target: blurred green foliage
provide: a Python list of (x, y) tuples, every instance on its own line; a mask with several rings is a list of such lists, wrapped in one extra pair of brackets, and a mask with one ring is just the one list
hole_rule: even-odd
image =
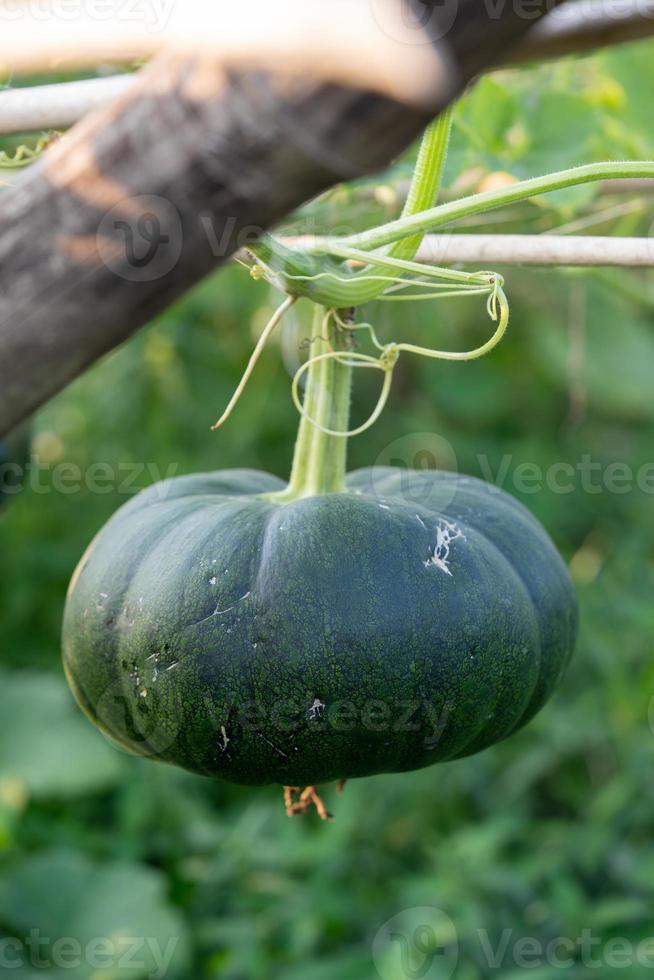
[[(513, 317), (508, 339), (490, 358), (463, 366), (402, 359), (387, 412), (375, 429), (350, 444), (351, 468), (372, 464), (392, 442), (415, 463), (416, 433), (436, 433), (450, 445), (460, 470), (499, 481), (538, 514), (567, 558), (580, 595), (582, 618), (578, 653), (558, 695), (527, 730), (479, 756), (417, 773), (358, 781), (329, 801), (338, 815), (334, 825), (285, 818), (279, 792), (216, 784), (118, 753), (83, 719), (68, 694), (59, 661), (60, 622), (68, 578), (94, 533), (131, 492), (164, 475), (228, 467), (256, 467), (287, 474), (297, 420), (288, 389), (306, 314), (301, 309), (266, 353), (232, 420), (216, 435), (208, 430), (231, 394), (276, 297), (237, 267), (215, 275), (160, 320), (75, 383), (35, 418), (28, 485), (0, 517), (2, 639), (0, 685), (0, 941), (13, 937), (109, 939), (122, 951), (130, 937), (150, 938), (159, 951), (175, 939), (166, 977), (236, 980), (371, 980), (405, 980), (406, 976), (450, 977), (458, 944), (457, 980), (604, 976), (620, 964), (619, 952), (654, 935), (654, 657), (654, 397), (654, 291), (650, 277), (627, 273), (549, 272), (505, 269)], [(599, 159), (653, 156), (651, 117), (654, 46), (645, 44), (594, 57), (484, 78), (461, 104), (449, 163), (448, 194), (502, 171), (519, 177)], [(538, 233), (575, 222), (584, 230), (610, 234), (649, 234), (653, 199), (645, 193), (615, 194), (587, 187), (482, 218), (466, 227)], [(482, 307), (470, 301), (369, 309), (384, 336), (465, 349), (489, 330)], [(396, 212), (400, 202), (393, 190), (410, 172), (410, 155), (386, 177), (330, 192), (288, 223), (324, 227), (366, 225)], [(23, 964), (12, 976), (107, 980), (162, 975), (148, 946), (140, 966), (37, 967), (15, 946)], [(385, 922), (404, 911), (413, 959), (410, 973), (390, 951), (373, 963), (373, 940)], [(440, 908), (455, 925), (434, 961), (416, 939), (423, 907)], [(516, 950), (529, 937), (543, 944), (567, 936), (576, 944), (566, 967), (538, 954), (527, 971)], [(375, 397), (373, 372), (359, 372), (353, 415), (363, 418)], [(651, 976), (654, 950), (648, 964), (631, 958), (622, 975), (634, 980)], [(592, 963), (577, 940), (590, 934)]]

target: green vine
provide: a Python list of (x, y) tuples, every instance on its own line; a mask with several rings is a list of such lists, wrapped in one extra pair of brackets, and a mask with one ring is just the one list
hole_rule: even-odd
[[(467, 361), (479, 358), (490, 352), (502, 339), (507, 329), (509, 318), (509, 305), (503, 290), (501, 277), (497, 276), (493, 282), (488, 301), (488, 309), (491, 319), (497, 323), (497, 327), (490, 339), (482, 345), (470, 351), (460, 352), (443, 351), (406, 343), (392, 342), (384, 345), (379, 342), (373, 326), (367, 322), (349, 326), (344, 323), (336, 310), (328, 311), (328, 316), (332, 318), (341, 331), (365, 329), (369, 332), (372, 342), (379, 352), (378, 356), (349, 351), (330, 350), (313, 356), (297, 371), (292, 384), (292, 396), (297, 409), (302, 417), (327, 435), (346, 438), (358, 435), (366, 431), (378, 420), (386, 405), (390, 392), (393, 374), (401, 353), (406, 352), (430, 358), (454, 361)], [(299, 394), (299, 383), (302, 375), (316, 363), (331, 359), (351, 369), (363, 368), (380, 370), (385, 376), (379, 400), (369, 419), (355, 429), (337, 430), (326, 428), (320, 420), (311, 417), (302, 403)]]
[[(404, 217), (369, 231), (335, 240), (333, 244), (351, 246), (367, 251), (383, 247), (396, 241), (398, 237), (413, 233), (426, 233), (458, 219), (487, 212), (503, 206), (517, 203), (536, 196), (589, 183), (612, 179), (654, 178), (654, 162), (646, 161), (630, 162), (613, 162), (591, 164), (522, 181), (491, 191), (470, 196), (435, 207), (415, 215)], [(318, 254), (331, 252), (331, 243), (324, 246), (315, 246), (307, 251)]]
[[(301, 431), (308, 425), (325, 437), (344, 439), (366, 432), (381, 415), (390, 394), (394, 369), (402, 352), (448, 360), (468, 360), (482, 356), (499, 343), (508, 325), (509, 309), (501, 277), (491, 272), (469, 273), (412, 262), (424, 235), (420, 232), (399, 238), (386, 255), (376, 255), (373, 264), (367, 252), (352, 247), (334, 246), (330, 259), (338, 263), (339, 272), (325, 270), (301, 273), (286, 273), (282, 283), (273, 263), (283, 255), (284, 248), (269, 237), (257, 250), (257, 259), (250, 271), (255, 279), (266, 279), (289, 293), (265, 327), (236, 391), (214, 429), (220, 427), (232, 413), (268, 340), (300, 292), (300, 284), (310, 291), (316, 303), (327, 279), (333, 302), (320, 304), (319, 328), (312, 338), (314, 353), (297, 371), (292, 384), (293, 400), (302, 418)], [(365, 287), (368, 297), (386, 301), (419, 301), (485, 294), (490, 317), (497, 322), (497, 328), (488, 342), (471, 351), (451, 352), (397, 342), (381, 345), (371, 323), (356, 323), (353, 313), (346, 322), (339, 309), (355, 309), (359, 304), (349, 290), (353, 279), (344, 271), (350, 267), (345, 263), (359, 263), (367, 267), (356, 283)], [(374, 369), (383, 373), (383, 384), (377, 405), (367, 421), (355, 428), (335, 428), (324, 422), (330, 412), (323, 407), (321, 416), (314, 414), (311, 403), (324, 404), (324, 390), (316, 400), (310, 395), (315, 386), (330, 386), (336, 365), (347, 369), (349, 377), (354, 369)], [(440, 188), (452, 123), (452, 111), (448, 111), (427, 129), (420, 150), (413, 180), (402, 220), (408, 220), (421, 212), (436, 199)], [(353, 350), (355, 331), (366, 330), (377, 354), (368, 354)], [(308, 378), (305, 402), (300, 397), (300, 382), (306, 373)], [(338, 345), (335, 340), (346, 337), (347, 343)]]
[[(385, 289), (384, 284), (375, 278), (382, 255), (374, 251), (417, 234), (426, 234), (459, 219), (480, 214), (558, 190), (607, 179), (654, 178), (654, 161), (597, 163), (519, 182), (496, 190), (467, 197), (406, 216), (360, 234), (327, 240), (301, 248), (290, 249), (267, 234), (250, 250), (256, 275), (264, 277), (285, 293), (308, 298), (327, 307), (344, 308), (363, 305), (377, 298)], [(365, 268), (354, 270), (344, 262), (344, 249), (355, 249), (364, 254)], [(394, 257), (386, 254), (386, 262)]]
[[(560, 189), (612, 178), (654, 177), (654, 162), (597, 163), (536, 178), (436, 206), (453, 119), (449, 111), (427, 129), (419, 153), (413, 181), (401, 218), (358, 234), (325, 240), (291, 249), (267, 234), (249, 250), (251, 276), (268, 281), (287, 296), (264, 330), (241, 381), (217, 427), (228, 417), (241, 395), (267, 340), (292, 304), (303, 296), (316, 304), (311, 356), (298, 370), (292, 382), (292, 397), (301, 419), (291, 483), (281, 496), (291, 500), (306, 493), (326, 492), (344, 486), (346, 439), (366, 431), (380, 416), (390, 395), (394, 369), (402, 353), (451, 361), (467, 361), (486, 355), (502, 340), (509, 322), (509, 306), (502, 276), (492, 271), (466, 272), (414, 261), (425, 234), (458, 219), (482, 213)], [(468, 351), (445, 351), (403, 342), (380, 343), (373, 325), (364, 319), (357, 322), (356, 309), (371, 301), (412, 302), (486, 296), (487, 313), (497, 328), (483, 345)], [(355, 428), (348, 426), (351, 375), (356, 369), (377, 370), (384, 376), (379, 399), (369, 419)], [(358, 333), (365, 333), (375, 351), (368, 354), (355, 349)], [(306, 374), (307, 384), (303, 400), (300, 393), (300, 383)]]
[(9, 154), (5, 151), (0, 150), (0, 169), (21, 169), (35, 162), (52, 144), (59, 134), (55, 133), (50, 133), (41, 137), (34, 146), (23, 144), (18, 147), (13, 154)]
[[(452, 128), (453, 116), (453, 106), (449, 106), (427, 129), (421, 144), (412, 181), (402, 215), (404, 219), (420, 213), (436, 204), (442, 181)], [(415, 259), (424, 235), (420, 233), (409, 238), (397, 241), (390, 250), (390, 254), (400, 259)]]

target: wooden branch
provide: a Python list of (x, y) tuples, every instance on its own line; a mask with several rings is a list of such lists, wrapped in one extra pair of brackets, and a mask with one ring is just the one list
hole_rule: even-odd
[[(552, 11), (528, 33), (516, 49), (506, 52), (497, 67), (587, 52), (597, 48), (646, 38), (654, 35), (654, 0), (634, 0), (630, 3), (620, 0), (603, 0), (601, 8), (582, 3)], [(0, 134), (68, 127), (83, 118), (89, 112), (121, 95), (133, 81), (133, 75), (127, 74), (104, 78), (0, 91)], [(22, 64), (27, 57), (36, 61), (40, 59), (32, 47), (20, 55)], [(91, 65), (95, 64), (96, 51), (93, 47), (86, 50), (86, 58)], [(107, 35), (98, 39), (101, 44), (108, 45)]]
[[(240, 8), (231, 4), (192, 0), (164, 5), (154, 0), (140, 0), (136, 14), (128, 15), (125, 0), (103, 0), (103, 13), (100, 19), (92, 5), (80, 4), (73, 16), (62, 16), (55, 5), (35, 10), (27, 3), (21, 16), (16, 16), (13, 3), (8, 17), (1, 17), (5, 0), (0, 0), (0, 65), (16, 74), (44, 71), (55, 65), (60, 69), (92, 67), (104, 61), (133, 61), (149, 58), (165, 51), (183, 57), (220, 57), (222, 67), (243, 70), (283, 70), (290, 75), (366, 88), (427, 110), (433, 109), (432, 96), (443, 86), (445, 67), (435, 58), (424, 31), (407, 19), (398, 0), (267, 0), (250, 0)], [(413, 50), (409, 59), (406, 48)]]
[(644, 39), (654, 35), (654, 0), (581, 0), (554, 11), (535, 26), (518, 46), (503, 60), (503, 64), (556, 58), (568, 55), (586, 53), (602, 47)]
[[(63, 138), (0, 199), (0, 434), (9, 430), (95, 360), (119, 344), (240, 247), (330, 184), (384, 168), (497, 51), (515, 42), (528, 26), (511, 3), (504, 6), (499, 17), (476, 0), (457, 0), (455, 20), (440, 41), (424, 35), (420, 44), (392, 37), (368, 39), (366, 65), (355, 80), (347, 67), (338, 84), (323, 77), (338, 78), (339, 55), (317, 81), (312, 73), (290, 74), (283, 58), (284, 74), (226, 66), (218, 54), (185, 58), (165, 54), (147, 67), (137, 82), (113, 104), (93, 114)], [(323, 31), (334, 40), (336, 23), (346, 52), (351, 17), (334, 18), (334, 2), (316, 2), (326, 20)], [(241, 32), (252, 25), (251, 3), (233, 6), (214, 5), (242, 19)], [(408, 77), (429, 57), (431, 69), (416, 75), (415, 104), (409, 98)], [(7, 50), (8, 23), (0, 33), (0, 62)], [(24, 49), (48, 40), (43, 32)], [(371, 7), (367, 0), (348, 0), (348, 11), (359, 2)], [(411, 71), (389, 68), (403, 61)], [(217, 234), (216, 242), (206, 235), (207, 225)], [(393, 99), (388, 94), (389, 84), (398, 86)], [(191, 21), (187, 2), (183, 18)], [(314, 39), (303, 38), (305, 50)]]

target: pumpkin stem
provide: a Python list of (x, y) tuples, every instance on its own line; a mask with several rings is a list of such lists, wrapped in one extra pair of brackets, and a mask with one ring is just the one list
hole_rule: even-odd
[(310, 363), (307, 370), (307, 378), (302, 417), (298, 432), (290, 480), (287, 489), (269, 497), (281, 502), (327, 493), (345, 492), (347, 440), (350, 404), (352, 365), (346, 360), (328, 355), (349, 351), (352, 334), (339, 326), (333, 313), (321, 307), (316, 307), (312, 332)]
[[(333, 821), (333, 815), (326, 809), (325, 805), (317, 791), (317, 787), (312, 785), (305, 788), (300, 794), (301, 787), (287, 786), (284, 787), (284, 797), (286, 814), (290, 817), (308, 812), (313, 806), (322, 820), (327, 821)], [(299, 793), (299, 799), (295, 799), (297, 793)]]

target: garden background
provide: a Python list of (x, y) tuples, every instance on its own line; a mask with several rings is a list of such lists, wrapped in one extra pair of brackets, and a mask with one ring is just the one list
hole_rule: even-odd
[[(654, 964), (654, 867), (654, 286), (651, 275), (624, 271), (554, 271), (502, 268), (512, 306), (511, 328), (501, 347), (483, 360), (462, 366), (402, 358), (387, 412), (373, 429), (350, 443), (350, 468), (384, 462), (423, 465), (441, 452), (463, 472), (495, 480), (523, 501), (544, 523), (569, 563), (582, 605), (579, 649), (559, 693), (525, 731), (478, 756), (414, 773), (351, 782), (341, 798), (327, 791), (336, 822), (286, 818), (278, 788), (248, 789), (202, 779), (117, 752), (82, 717), (67, 690), (60, 662), (60, 625), (68, 580), (92, 536), (132, 491), (165, 474), (242, 467), (288, 472), (297, 422), (288, 375), (297, 365), (306, 318), (302, 308), (265, 354), (231, 421), (218, 433), (208, 431), (237, 385), (253, 343), (279, 297), (236, 265), (213, 276), (159, 320), (76, 382), (31, 422), (31, 462), (23, 492), (3, 504), (0, 528), (0, 938), (26, 939), (34, 929), (49, 938), (177, 940), (167, 977), (232, 980), (357, 980), (403, 980), (408, 975), (460, 980), (584, 978), (618, 968), (631, 980), (652, 976)], [(494, 75), (479, 82), (459, 106), (445, 187), (447, 196), (597, 160), (653, 158), (654, 46), (649, 42), (587, 58)], [(627, 193), (590, 185), (468, 221), (465, 230), (649, 235), (654, 217), (652, 192), (639, 187)], [(466, 350), (485, 338), (489, 324), (479, 303), (447, 300), (434, 304), (371, 305), (367, 312), (382, 337)], [(398, 212), (410, 155), (390, 175), (330, 192), (288, 222), (292, 229), (362, 228)], [(409, 974), (392, 958), (374, 960), (375, 936), (396, 915), (409, 939), (424, 922), (426, 906), (443, 911), (437, 949), (423, 961), (418, 944)], [(24, 956), (15, 979), (142, 980), (155, 968), (37, 967)], [(375, 371), (356, 376), (354, 417), (362, 420), (375, 398)], [(568, 937), (575, 948), (567, 967), (548, 962), (547, 943)], [(525, 939), (535, 939), (530, 970), (520, 958)], [(10, 152), (20, 141), (5, 139), (0, 147)]]

